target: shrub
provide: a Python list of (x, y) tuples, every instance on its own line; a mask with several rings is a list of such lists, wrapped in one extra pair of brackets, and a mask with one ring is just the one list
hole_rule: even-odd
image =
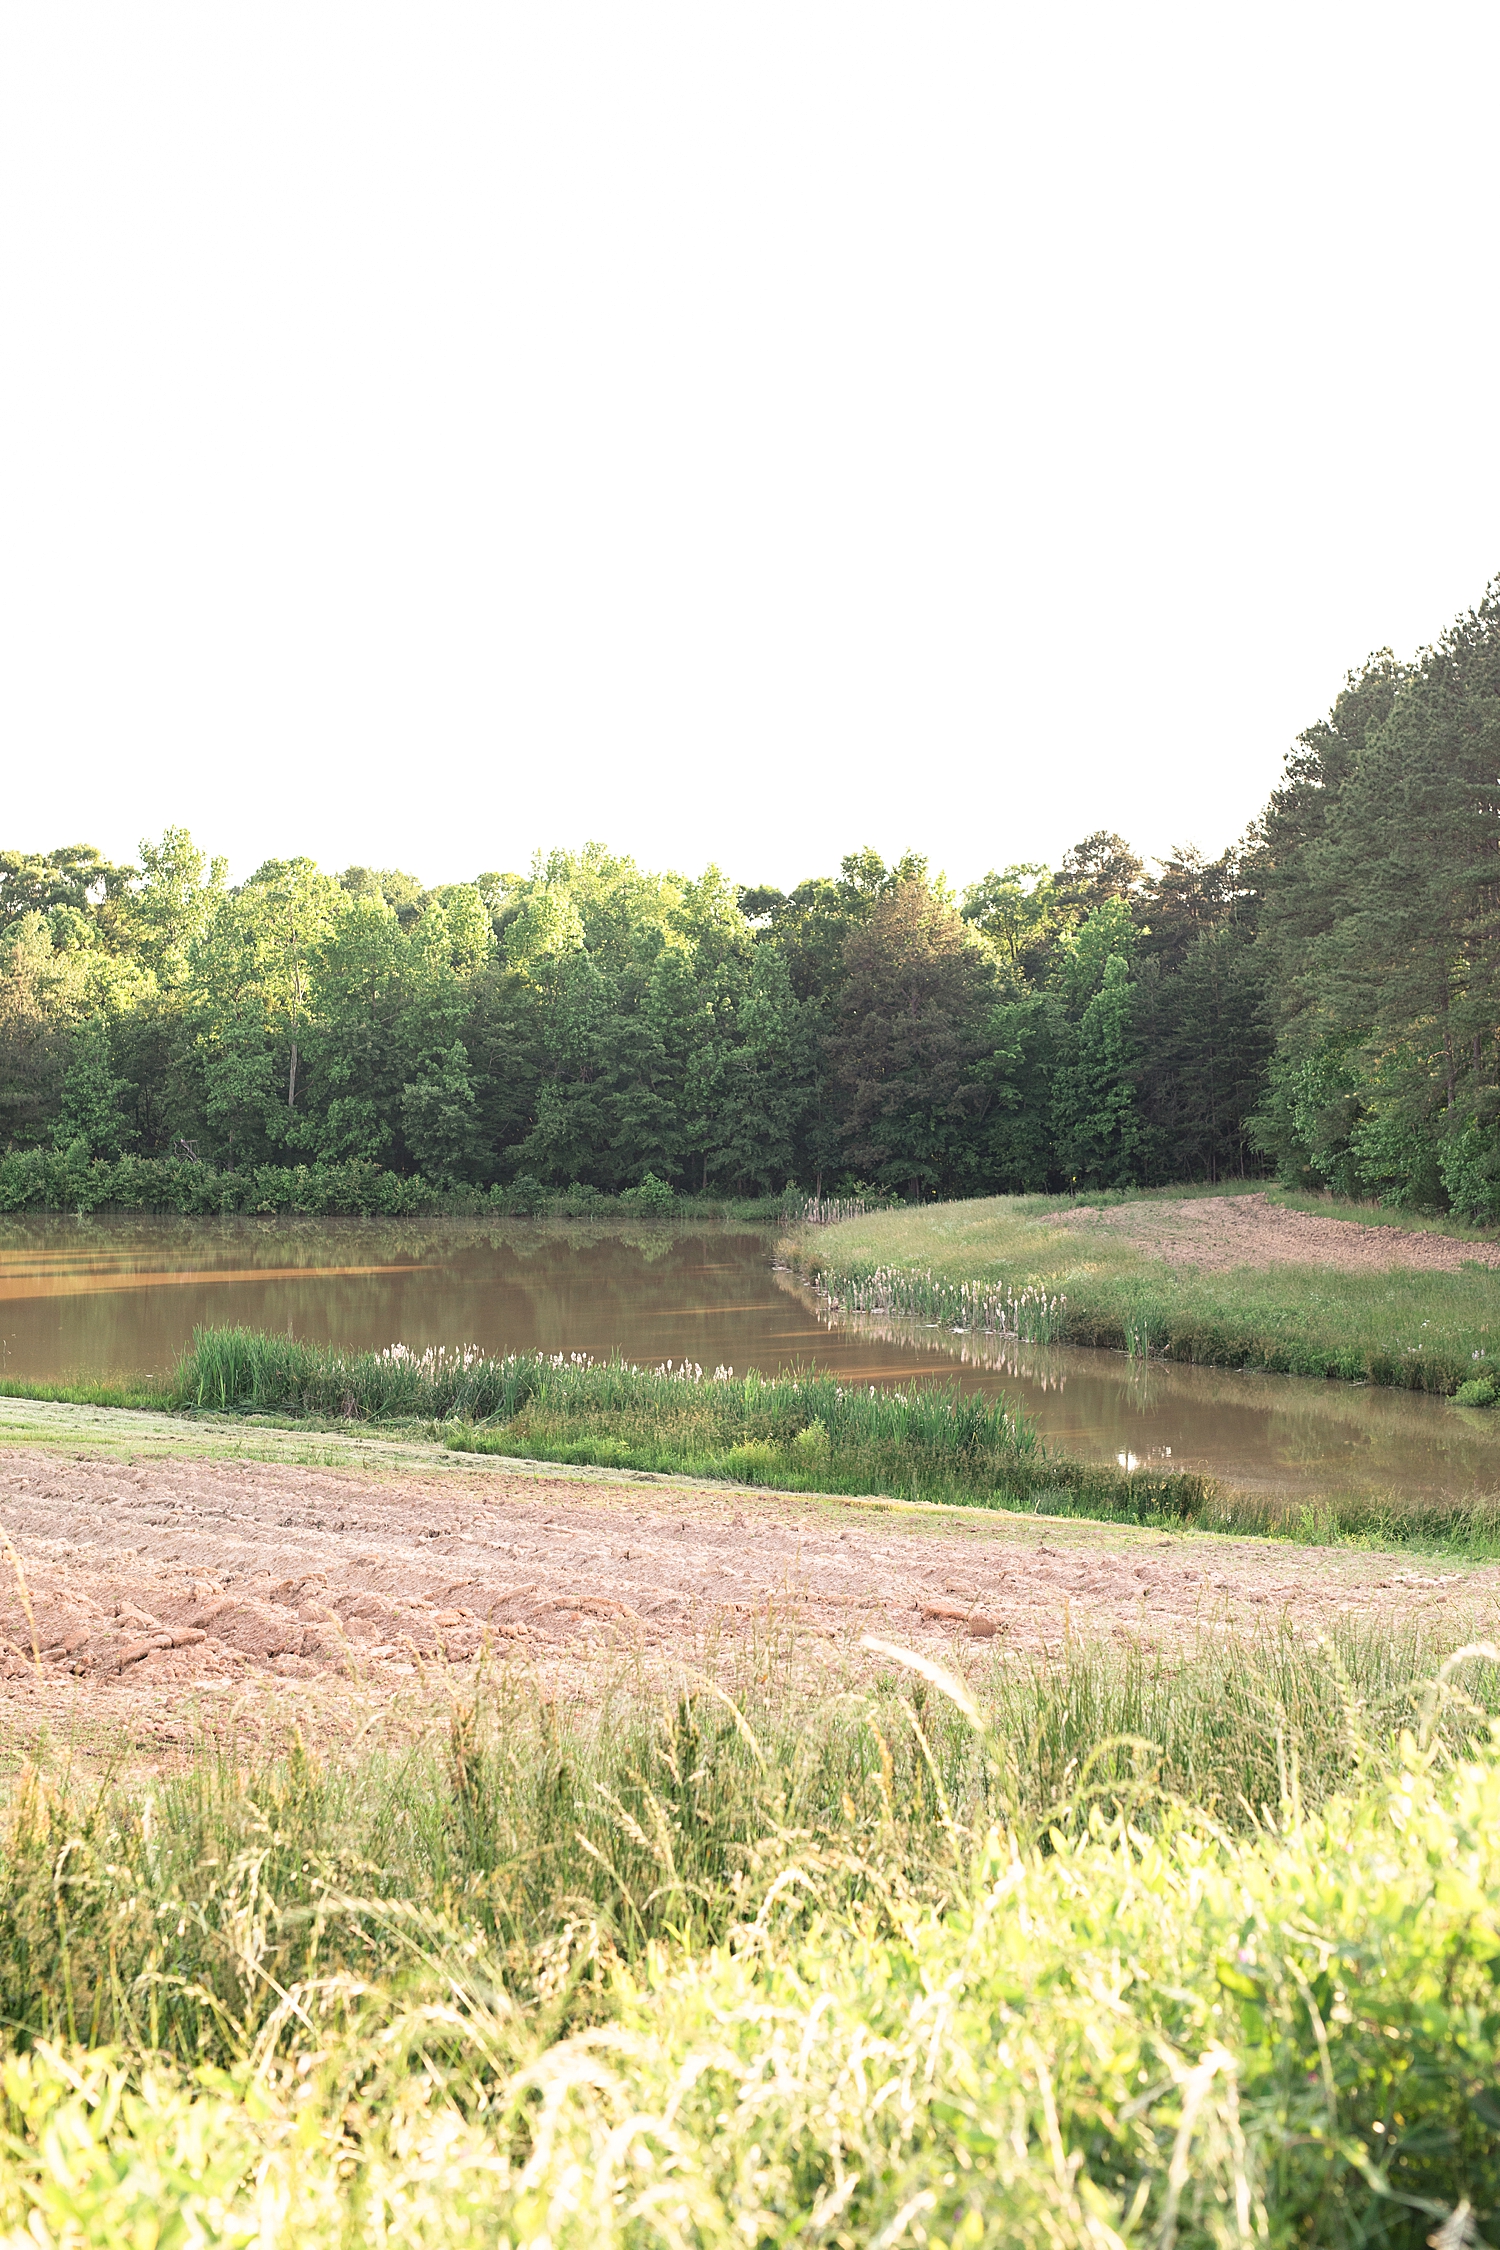
[(621, 1204), (632, 1210), (653, 1213), (669, 1212), (674, 1206), (676, 1199), (672, 1187), (648, 1171), (642, 1181), (636, 1186), (623, 1190), (618, 1199)]
[(505, 1187), (496, 1187), (492, 1192), (492, 1199), (505, 1213), (520, 1216), (532, 1216), (540, 1214), (550, 1206), (553, 1193), (531, 1174), (523, 1173), (518, 1175)]
[(1472, 1117), (1461, 1132), (1441, 1143), (1437, 1158), (1444, 1186), (1454, 1211), (1477, 1225), (1494, 1225), (1500, 1218), (1500, 1137), (1492, 1128), (1486, 1133)]

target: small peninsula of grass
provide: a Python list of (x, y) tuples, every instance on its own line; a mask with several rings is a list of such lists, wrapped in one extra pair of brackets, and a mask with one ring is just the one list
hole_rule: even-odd
[(772, 1378), (680, 1365), (656, 1369), (561, 1355), (523, 1354), (497, 1360), (471, 1351), (344, 1353), (239, 1328), (202, 1330), (155, 1403), (181, 1409), (296, 1413), (389, 1423), (421, 1421), (442, 1426), (454, 1450), (668, 1473), (788, 1490), (897, 1497), (1140, 1522), (1192, 1520), (1213, 1499), (1213, 1480), (1182, 1472), (1136, 1473), (1055, 1457), (1042, 1446), (1029, 1420), (1006, 1404), (927, 1382), (896, 1392), (796, 1371)]
[[(882, 1211), (790, 1239), (785, 1252), (839, 1307), (884, 1311), (956, 1326), (1005, 1324), (1026, 1339), (1102, 1347), (1197, 1364), (1379, 1384), (1450, 1395), (1500, 1352), (1500, 1274), (1477, 1263), (1456, 1272), (1399, 1269), (1351, 1272), (1287, 1266), (1214, 1272), (1170, 1264), (1106, 1229), (1060, 1223), (1075, 1206), (1067, 1197), (988, 1198)], [(1371, 1216), (1307, 1203), (1328, 1216)]]

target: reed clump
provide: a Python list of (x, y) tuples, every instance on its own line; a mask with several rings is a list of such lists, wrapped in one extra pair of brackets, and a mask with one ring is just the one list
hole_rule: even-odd
[(833, 1310), (892, 1316), (950, 1328), (953, 1332), (1008, 1336), (1028, 1344), (1058, 1342), (1066, 1324), (1067, 1298), (1034, 1282), (1021, 1284), (950, 1278), (929, 1268), (920, 1271), (896, 1265), (879, 1265), (838, 1274), (818, 1273), (817, 1286)]
[(965, 1682), (898, 1648), (831, 1697), (808, 1700), (790, 1650), (585, 1717), (502, 1687), (452, 1698), (445, 1725), (417, 1748), (238, 1763), (221, 1752), (146, 1790), (26, 1771), (6, 1808), (0, 1922), (7, 2028), (0, 2060), (0, 2241), (86, 2250), (142, 2242), (612, 2245), (915, 2241), (1096, 2250), (1137, 2241), (1208, 2250), (1235, 2243), (1417, 2244), (1489, 2240), (1500, 2199), (1500, 2023), (1492, 1999), (1500, 1942), (1500, 1775), (1494, 1651), (1348, 1633), (1317, 1649), (1284, 1632), (1168, 1658), (1079, 1648)]
[(168, 1399), (179, 1407), (437, 1423), (456, 1449), (703, 1477), (790, 1490), (879, 1494), (992, 1506), (1029, 1506), (1137, 1522), (1193, 1519), (1212, 1498), (1212, 1480), (1178, 1472), (1127, 1472), (1058, 1458), (1043, 1448), (1029, 1419), (1010, 1405), (945, 1385), (921, 1383), (899, 1390), (841, 1383), (825, 1375), (792, 1370), (771, 1378), (681, 1362), (646, 1368), (574, 1354), (524, 1354), (495, 1359), (470, 1349), (413, 1351), (399, 1344), (377, 1353), (344, 1353), (239, 1328), (201, 1329), (169, 1385)]

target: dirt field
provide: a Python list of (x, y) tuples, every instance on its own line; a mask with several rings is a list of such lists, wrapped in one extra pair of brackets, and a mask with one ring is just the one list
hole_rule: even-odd
[(1459, 1637), (1492, 1626), (1500, 1607), (1500, 1567), (1457, 1569), (1378, 1556), (1030, 1518), (508, 1471), (503, 1465), (406, 1477), (258, 1459), (107, 1458), (20, 1447), (0, 1452), (0, 1521), (13, 1548), (0, 1617), (0, 1714), (13, 1749), (44, 1721), (96, 1740), (112, 1732), (141, 1745), (190, 1740), (211, 1712), (283, 1710), (333, 1723), (351, 1702), (445, 1703), (445, 1676), (467, 1677), (481, 1655), (537, 1673), (554, 1693), (585, 1695), (634, 1650), (651, 1674), (712, 1660), (745, 1634), (796, 1631), (813, 1659), (861, 1662), (860, 1637), (871, 1633), (960, 1663), (1057, 1647), (1067, 1633), (1165, 1641), (1288, 1617), (1310, 1634), (1345, 1614), (1406, 1619), (1423, 1609)]
[(1466, 1262), (1500, 1266), (1500, 1247), (1394, 1227), (1371, 1226), (1271, 1205), (1263, 1191), (1241, 1196), (1141, 1203), (1101, 1208), (1085, 1205), (1060, 1216), (1062, 1225), (1109, 1230), (1168, 1263), (1221, 1271), (1238, 1267), (1313, 1266), (1345, 1271), (1383, 1271), (1393, 1267), (1457, 1272)]

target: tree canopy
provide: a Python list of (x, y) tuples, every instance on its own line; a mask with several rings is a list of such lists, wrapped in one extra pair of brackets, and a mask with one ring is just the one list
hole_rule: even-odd
[(1115, 1186), (1277, 1169), (1286, 1180), (1500, 1220), (1500, 584), (1410, 664), (1376, 653), (1297, 742), (1261, 820), (1216, 858), (1185, 842), (1150, 868), (1111, 830), (1089, 832), (1053, 867), (1003, 859), (958, 899), (915, 852), (890, 865), (866, 848), (788, 891), (643, 868), (599, 843), (430, 889), (400, 868), (321, 869), (303, 856), (269, 861), (239, 885), (181, 828), (142, 842), (135, 865), (114, 865), (88, 844), (0, 853), (0, 1147), (161, 1156), (182, 1148), (217, 1167), (363, 1162), (435, 1181), (631, 1187), (650, 1175), (688, 1191), (771, 1192), (790, 1182), (912, 1195)]

